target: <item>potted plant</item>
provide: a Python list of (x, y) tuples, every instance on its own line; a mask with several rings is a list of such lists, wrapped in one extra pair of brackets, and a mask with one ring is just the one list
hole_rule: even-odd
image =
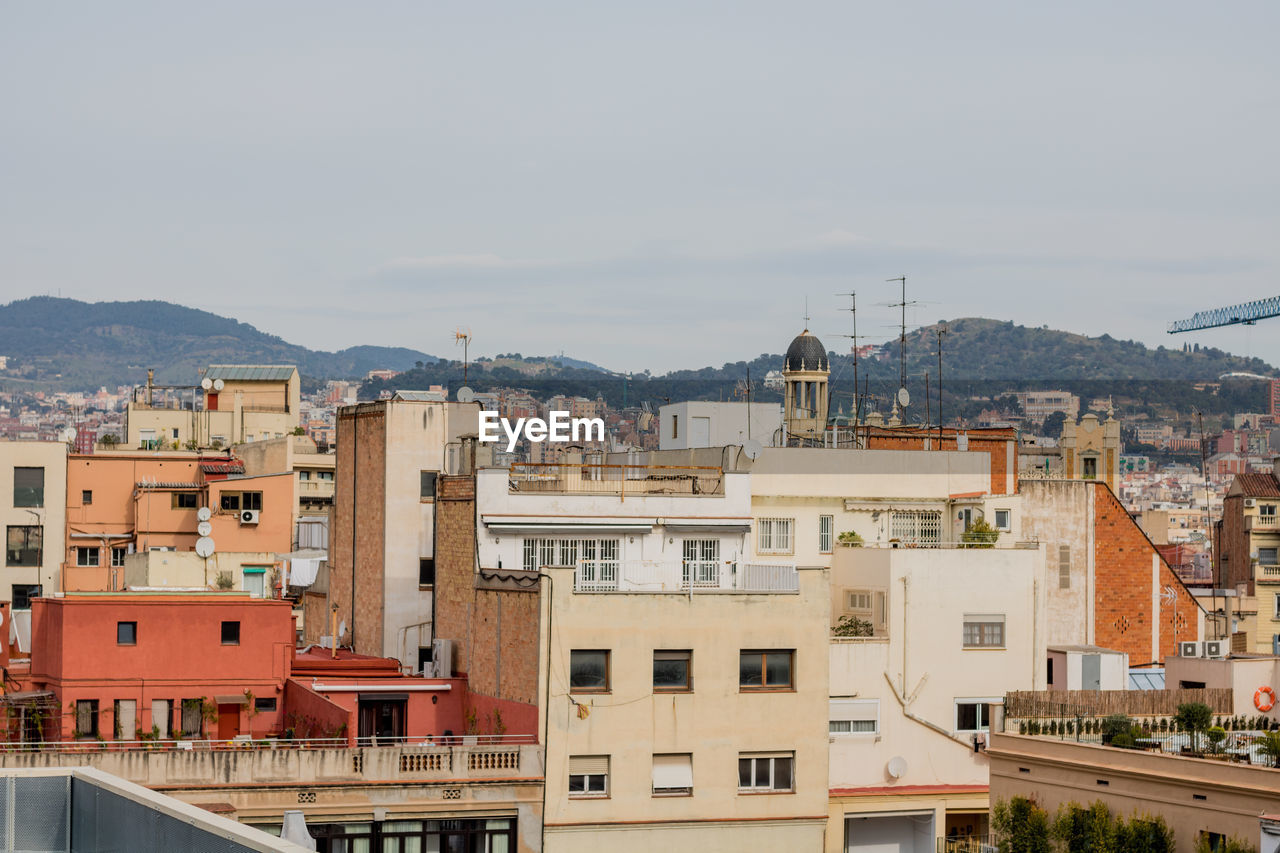
[(837, 542), (843, 547), (862, 547), (864, 543), (863, 537), (854, 530), (840, 532), (837, 537)]

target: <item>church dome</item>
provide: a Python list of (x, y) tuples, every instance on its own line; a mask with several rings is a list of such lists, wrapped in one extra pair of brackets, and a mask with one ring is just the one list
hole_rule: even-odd
[(784, 371), (829, 371), (829, 362), (825, 348), (817, 338), (805, 330), (791, 342), (784, 359)]

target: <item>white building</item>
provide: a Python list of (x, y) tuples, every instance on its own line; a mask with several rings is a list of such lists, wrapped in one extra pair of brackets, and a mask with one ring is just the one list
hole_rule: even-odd
[(751, 439), (764, 446), (782, 445), (783, 407), (777, 403), (688, 401), (660, 406), (659, 449), (670, 450), (740, 445)]
[(60, 566), (63, 558), (66, 521), (67, 446), (64, 442), (0, 441), (0, 518), (5, 534), (4, 580), (0, 587), (0, 597), (13, 602), (14, 611), (29, 611), (31, 598), (60, 591)]

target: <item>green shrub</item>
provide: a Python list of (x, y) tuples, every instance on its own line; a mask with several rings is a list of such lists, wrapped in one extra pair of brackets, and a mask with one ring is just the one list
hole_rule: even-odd
[(1114, 842), (1115, 822), (1107, 808), (1100, 800), (1087, 808), (1076, 803), (1065, 804), (1060, 808), (1051, 828), (1052, 836), (1061, 843), (1064, 853), (1097, 853), (1111, 850)]
[(1008, 801), (997, 801), (992, 810), (991, 824), (999, 838), (998, 846), (1001, 853), (1052, 853), (1050, 838), (1050, 819), (1048, 813), (1033, 801), (1023, 797), (1015, 797)]

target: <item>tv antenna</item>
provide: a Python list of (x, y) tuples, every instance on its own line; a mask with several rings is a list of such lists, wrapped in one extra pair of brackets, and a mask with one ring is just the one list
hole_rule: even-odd
[(905, 353), (905, 331), (906, 327), (905, 312), (907, 306), (919, 304), (915, 301), (907, 301), (905, 292), (906, 282), (906, 275), (886, 280), (887, 283), (900, 282), (901, 286), (901, 299), (899, 303), (893, 303), (888, 307), (899, 307), (901, 311), (900, 336), (900, 388), (905, 390), (906, 384)]
[(465, 385), (467, 381), (469, 343), (472, 336), (470, 330), (459, 327), (455, 332), (455, 345), (461, 343), (464, 349), (463, 384)]
[(854, 419), (855, 425), (860, 422), (863, 399), (866, 395), (861, 392), (859, 381), (859, 351), (860, 343), (863, 338), (857, 334), (857, 321), (856, 292), (835, 294), (841, 296), (848, 296), (851, 300), (849, 311), (852, 317), (852, 334), (836, 334), (837, 337), (848, 338), (852, 341), (854, 384)]
[(938, 368), (937, 390), (938, 396), (938, 414), (939, 418), (938, 441), (938, 447), (941, 451), (943, 436), (942, 393), (943, 384), (942, 361), (942, 338), (950, 332), (945, 324), (939, 324), (934, 330), (937, 340)]

